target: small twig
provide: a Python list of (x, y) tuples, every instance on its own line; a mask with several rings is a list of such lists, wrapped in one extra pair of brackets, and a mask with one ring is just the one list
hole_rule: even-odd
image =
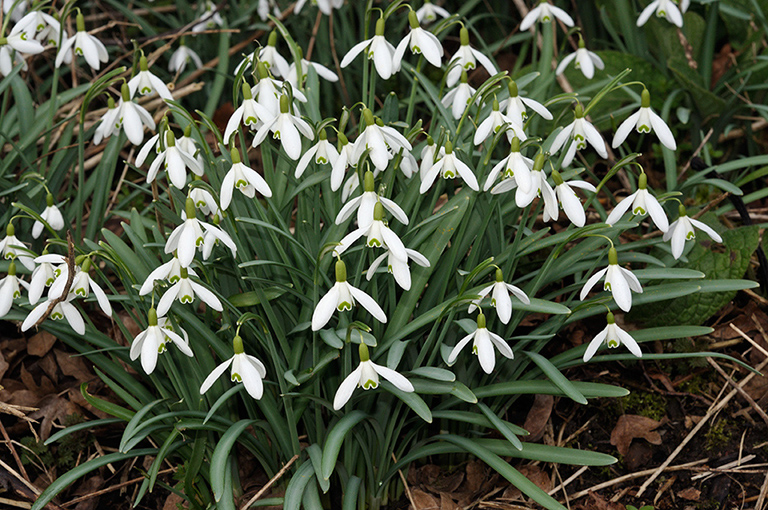
[[(101, 490), (78, 497), (61, 505), (63, 507), (67, 507), (75, 505), (81, 502), (92, 498), (97, 497), (109, 492), (120, 489), (127, 486), (144, 481), (147, 477), (142, 476), (110, 486)], [(157, 474), (161, 475), (176, 471), (176, 468), (170, 468), (157, 472)]]
[(749, 342), (752, 346), (763, 354), (768, 358), (768, 351), (752, 339), (747, 335), (740, 329), (732, 323), (728, 325), (737, 333), (743, 338)]
[(590, 467), (588, 466), (584, 466), (581, 468), (568, 478), (559, 485), (548, 492), (549, 495), (553, 495), (557, 492), (564, 489), (568, 485), (572, 482), (582, 474)]
[(278, 480), (279, 480), (295, 461), (299, 458), (299, 454), (295, 454), (278, 472), (278, 473), (269, 480), (266, 485), (259, 490), (246, 504), (241, 507), (241, 510), (245, 510), (249, 508), (256, 501)]
[(766, 477), (763, 484), (758, 498), (755, 506), (755, 510), (764, 510), (765, 508), (764, 504), (767, 496), (768, 496), (768, 471)]
[(29, 477), (13, 444), (4, 426), (0, 420), (0, 431), (14, 459), (19, 470), (24, 478), (29, 482)]
[(707, 357), (706, 359), (710, 365), (714, 367), (719, 374), (742, 396), (764, 421), (768, 426), (768, 414), (755, 402), (753, 398), (728, 375), (711, 357)]
[[(656, 471), (656, 468), (646, 470), (627, 474), (605, 482), (596, 485), (572, 495), (570, 499), (574, 500), (586, 496), (591, 492), (597, 491), (609, 487), (634, 479), (643, 477), (652, 474)], [(675, 466), (670, 466), (665, 469), (665, 471), (669, 472), (689, 470), (693, 467), (707, 462), (710, 459), (702, 459), (700, 460)]]
[(0, 498), (0, 505), (8, 505), (12, 507), (22, 508), (27, 509), (31, 509), (31, 503), (4, 498)]
[[(401, 469), (398, 469), (398, 473), (404, 486), (405, 491), (408, 499), (411, 505), (414, 509), (418, 508), (415, 503), (413, 499), (412, 494), (409, 487), (406, 479), (403, 474)], [(397, 460), (393, 451), (391, 455), (394, 462), (397, 463)]]
[(0, 458), (0, 466), (7, 470), (11, 474), (23, 484), (31, 491), (37, 496), (39, 496), (43, 492), (23, 477), (10, 466), (4, 462)]
[(44, 313), (33, 326), (36, 328), (50, 315), (55, 306), (64, 301), (65, 301), (69, 294), (75, 274), (75, 264), (74, 245), (72, 238), (71, 232), (69, 229), (67, 232), (68, 255), (66, 261), (68, 269), (68, 274), (64, 290), (61, 295), (53, 299), (49, 304), (47, 309)]

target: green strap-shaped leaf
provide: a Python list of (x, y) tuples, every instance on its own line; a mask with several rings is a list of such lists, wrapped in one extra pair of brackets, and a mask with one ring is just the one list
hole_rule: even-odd
[(228, 390), (217, 399), (210, 409), (203, 421), (204, 424), (208, 422), (216, 413), (220, 406), (224, 404), (227, 400), (235, 394), (243, 390), (246, 386), (238, 384)]
[[(506, 395), (525, 394), (537, 394), (564, 395), (563, 391), (550, 381), (515, 381), (490, 385), (472, 390), (479, 399), (487, 397)], [(587, 398), (591, 398), (622, 397), (628, 395), (629, 391), (621, 387), (598, 383), (586, 382), (573, 382), (572, 384)]]
[(356, 510), (359, 508), (357, 504), (358, 496), (362, 480), (356, 476), (351, 476), (347, 482), (343, 497), (342, 506), (342, 510)]
[(229, 470), (227, 461), (230, 455), (231, 450), (241, 433), (249, 426), (255, 423), (257, 420), (240, 420), (230, 427), (220, 440), (213, 453), (211, 460), (210, 473), (212, 489), (214, 493), (214, 497), (217, 502), (221, 501), (225, 491), (225, 479)]
[(59, 440), (68, 435), (79, 431), (116, 423), (123, 422), (124, 420), (120, 418), (105, 418), (85, 422), (70, 426), (51, 435), (43, 444), (48, 445)]
[(395, 395), (417, 414), (421, 418), (428, 423), (432, 423), (432, 416), (430, 408), (418, 394), (414, 392), (405, 392), (397, 388), (387, 381), (382, 381), (382, 386), (385, 390)]
[(130, 420), (126, 426), (119, 446), (119, 451), (126, 452), (125, 447), (127, 443), (133, 436), (136, 431), (140, 426), (146, 415), (157, 405), (164, 401), (166, 399), (158, 399), (139, 409)]
[(486, 405), (482, 403), (478, 403), (477, 405), (485, 416), (490, 422), (513, 446), (519, 450), (522, 450), (523, 446), (521, 441), (517, 437), (514, 432), (507, 427), (503, 420), (502, 420)]
[(567, 510), (563, 506), (537, 486), (522, 474), (494, 453), (472, 440), (451, 434), (441, 435), (440, 439), (454, 444), (460, 447), (464, 450), (474, 455), (484, 462), (510, 482), (526, 495), (536, 502), (549, 510)]
[(566, 378), (550, 361), (540, 354), (528, 351), (524, 351), (527, 356), (532, 360), (557, 387), (561, 389), (563, 393), (576, 402), (583, 405), (587, 404), (587, 400), (581, 392), (575, 387), (573, 383)]
[(328, 432), (323, 450), (321, 467), (322, 469), (322, 478), (328, 480), (335, 469), (336, 462), (343, 442), (346, 435), (350, 430), (367, 416), (366, 414), (361, 411), (356, 410), (349, 413), (340, 419), (332, 429)]
[(315, 443), (306, 448), (308, 453), (314, 470), (316, 475), (317, 482), (319, 483), (323, 493), (327, 493), (330, 487), (330, 480), (322, 477), (322, 461), (323, 453), (318, 444)]
[(134, 416), (134, 412), (120, 406), (93, 396), (87, 392), (87, 383), (81, 383), (81, 393), (88, 403), (97, 409), (125, 421), (129, 421)]
[(297, 469), (296, 473), (292, 476), (285, 493), (284, 510), (299, 510), (301, 505), (302, 500), (305, 489), (311, 478), (315, 477), (314, 469), (310, 461), (306, 461)]
[(45, 489), (34, 503), (31, 510), (41, 510), (61, 491), (76, 480), (85, 475), (103, 466), (130, 458), (156, 454), (158, 449), (142, 449), (133, 451), (129, 454), (117, 453), (113, 453), (101, 456), (88, 461), (74, 468), (58, 477), (54, 482)]

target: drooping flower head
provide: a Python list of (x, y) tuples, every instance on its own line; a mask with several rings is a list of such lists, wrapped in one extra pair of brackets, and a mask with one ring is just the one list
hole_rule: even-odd
[(385, 80), (390, 78), (395, 70), (393, 67), (393, 59), (396, 48), (384, 38), (385, 24), (385, 20), (383, 16), (376, 21), (375, 34), (372, 38), (362, 41), (351, 48), (342, 60), (340, 66), (343, 68), (347, 67), (354, 59), (359, 54), (364, 51), (368, 59), (374, 61), (374, 66), (378, 74)]
[(479, 306), (480, 302), (490, 294), (491, 296), (491, 305), (496, 308), (497, 315), (504, 324), (508, 324), (511, 317), (512, 309), (512, 301), (510, 297), (510, 292), (521, 301), (526, 304), (530, 304), (530, 300), (522, 289), (510, 284), (504, 282), (502, 269), (497, 268), (495, 275), (495, 283), (491, 284), (479, 291), (479, 297), (471, 303), (468, 309), (468, 313), (473, 313), (475, 309)]
[(435, 35), (421, 28), (416, 13), (410, 10), (408, 16), (410, 31), (401, 41), (398, 45), (395, 51), (393, 61), (393, 68), (395, 72), (399, 70), (406, 48), (410, 47), (412, 53), (423, 55), (428, 62), (432, 65), (439, 68), (444, 51), (442, 45)]
[(587, 296), (589, 292), (601, 278), (605, 277), (603, 289), (610, 292), (619, 308), (626, 312), (631, 309), (632, 299), (632, 291), (642, 294), (643, 290), (636, 276), (630, 271), (622, 267), (618, 263), (618, 258), (616, 249), (611, 245), (608, 256), (609, 262), (608, 267), (597, 272), (591, 277), (587, 281), (580, 294), (580, 299), (583, 301)]
[(477, 329), (459, 341), (450, 353), (447, 362), (452, 365), (457, 358), (461, 350), (471, 341), (473, 341), (472, 352), (477, 355), (482, 369), (485, 373), (490, 374), (493, 370), (495, 366), (495, 346), (504, 357), (513, 360), (514, 354), (512, 350), (504, 339), (486, 328), (486, 320), (485, 316), (481, 311), (477, 318)]
[(664, 210), (656, 198), (647, 190), (647, 175), (643, 171), (638, 180), (638, 190), (621, 200), (607, 217), (605, 222), (609, 225), (613, 225), (621, 219), (625, 212), (631, 208), (633, 215), (638, 215), (642, 216), (648, 214), (659, 229), (663, 232), (667, 232), (669, 227), (669, 223)]
[(467, 71), (475, 69), (478, 63), (484, 67), (491, 77), (495, 75), (499, 72), (488, 57), (479, 51), (469, 46), (469, 33), (467, 28), (462, 27), (460, 31), (460, 49), (450, 58), (449, 69), (446, 78), (446, 86), (451, 87), (459, 80), (462, 70)]
[(231, 381), (237, 383), (243, 383), (250, 396), (257, 400), (261, 398), (263, 394), (263, 380), (266, 376), (266, 369), (262, 362), (253, 356), (245, 354), (242, 339), (238, 334), (233, 338), (233, 345), (234, 355), (230, 358), (215, 368), (204, 381), (200, 388), (200, 395), (206, 393), (214, 383), (226, 370), (231, 364)]
[(650, 94), (647, 89), (643, 89), (641, 96), (641, 108), (622, 123), (617, 130), (612, 144), (613, 148), (617, 148), (620, 144), (624, 142), (634, 126), (638, 133), (650, 133), (653, 129), (663, 145), (673, 151), (677, 148), (674, 137), (670, 129), (661, 117), (654, 112), (651, 107)]
[(599, 333), (595, 337), (589, 344), (583, 358), (583, 362), (588, 362), (594, 355), (604, 342), (612, 349), (616, 348), (620, 345), (624, 344), (629, 349), (631, 353), (637, 357), (642, 357), (642, 352), (636, 340), (628, 333), (615, 324), (615, 319), (613, 313), (609, 312), (606, 317), (607, 324), (605, 328)]
[(75, 55), (84, 57), (89, 66), (95, 70), (99, 71), (101, 63), (106, 63), (108, 60), (108, 53), (106, 48), (102, 42), (92, 35), (88, 34), (85, 30), (84, 16), (78, 11), (76, 18), (76, 26), (77, 30), (76, 34), (62, 43), (56, 58), (55, 64), (57, 68), (63, 63), (69, 64), (72, 60), (72, 55), (70, 50), (74, 49)]
[(539, 5), (529, 11), (527, 15), (523, 19), (520, 26), (520, 30), (523, 31), (527, 30), (537, 21), (544, 23), (550, 23), (556, 18), (563, 22), (566, 26), (573, 27), (574, 25), (574, 20), (565, 11), (553, 5), (549, 4), (547, 0), (540, 0)]
[(604, 159), (608, 157), (607, 148), (605, 142), (597, 129), (586, 119), (584, 110), (581, 104), (577, 103), (574, 110), (574, 121), (559, 132), (555, 138), (550, 149), (553, 154), (558, 151), (570, 141), (562, 164), (563, 168), (569, 166), (575, 157), (576, 151), (586, 149), (588, 145), (592, 145), (598, 154)]
[(696, 239), (694, 228), (695, 227), (703, 231), (713, 240), (719, 243), (723, 241), (720, 235), (707, 225), (700, 221), (689, 217), (685, 208), (682, 203), (679, 206), (679, 218), (673, 222), (663, 236), (663, 241), (671, 241), (672, 254), (676, 260), (682, 255), (686, 241)]
[(347, 403), (356, 388), (361, 387), (365, 390), (376, 389), (379, 385), (379, 374), (393, 384), (398, 389), (405, 392), (413, 392), (414, 388), (407, 378), (392, 369), (376, 364), (371, 361), (367, 345), (361, 341), (359, 347), (360, 364), (353, 372), (348, 375), (340, 385), (334, 397), (334, 410), (339, 410)]
[(575, 60), (575, 68), (581, 70), (586, 79), (592, 79), (596, 68), (600, 70), (604, 69), (605, 65), (601, 58), (595, 53), (586, 49), (584, 40), (580, 36), (577, 50), (566, 57), (562, 60), (556, 69), (556, 75), (562, 74), (569, 64)]
[(148, 327), (136, 336), (130, 348), (130, 356), (131, 360), (135, 360), (141, 356), (141, 366), (147, 374), (151, 374), (156, 367), (158, 355), (166, 352), (166, 343), (170, 340), (177, 346), (182, 353), (189, 357), (194, 357), (193, 353), (189, 347), (187, 339), (182, 337), (171, 329), (164, 317), (159, 320), (155, 308), (150, 308), (148, 315)]

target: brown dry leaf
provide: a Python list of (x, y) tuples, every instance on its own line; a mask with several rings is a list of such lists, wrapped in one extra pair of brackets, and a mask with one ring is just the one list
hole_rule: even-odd
[(30, 414), (28, 418), (37, 419), (42, 418), (40, 429), (40, 436), (44, 442), (49, 437), (54, 421), (58, 420), (60, 423), (64, 417), (73, 414), (82, 414), (82, 411), (74, 404), (68, 400), (54, 395), (49, 395), (41, 400), (38, 405), (40, 409)]
[[(99, 475), (96, 475), (89, 478), (79, 486), (75, 494), (80, 495), (80, 496), (94, 493), (105, 486), (103, 477)], [(99, 507), (99, 497), (97, 496), (82, 501), (75, 506), (75, 510), (93, 510)]]
[(441, 472), (440, 474), (434, 482), (424, 484), (427, 489), (435, 493), (451, 493), (455, 492), (464, 480), (464, 471), (455, 471), (452, 473)]
[(548, 492), (554, 488), (554, 485), (548, 473), (542, 470), (541, 467), (533, 465), (526, 465), (519, 468), (520, 473), (522, 474), (538, 487), (546, 492)]
[(586, 508), (590, 510), (626, 510), (625, 506), (619, 503), (609, 501), (593, 491), (589, 491), (589, 504)]
[(414, 510), (440, 510), (440, 503), (432, 496), (418, 489), (411, 489), (411, 496), (414, 507), (410, 507)]
[(31, 391), (35, 392), (40, 398), (51, 393), (55, 393), (55, 387), (48, 377), (44, 376), (39, 378), (39, 385), (36, 381), (34, 376), (27, 370), (25, 365), (22, 364), (20, 370), (20, 378), (24, 385)]
[(499, 499), (503, 501), (523, 501), (523, 496), (521, 491), (515, 485), (509, 485), (504, 491)]
[(1, 380), (7, 371), (10, 365), (9, 364), (6, 360), (1, 350), (0, 353), (0, 380)]
[(455, 502), (447, 493), (441, 492), (440, 495), (440, 510), (460, 510), (460, 508)]
[(182, 508), (189, 508), (185, 501), (182, 497), (174, 493), (170, 493), (166, 499), (163, 506), (162, 510), (177, 510), (178, 506), (176, 505), (181, 505)]
[(30, 338), (27, 344), (27, 352), (31, 355), (42, 357), (50, 351), (56, 341), (56, 337), (52, 334), (46, 331), (41, 331)]
[(660, 434), (654, 430), (659, 427), (661, 423), (650, 418), (638, 415), (625, 415), (621, 416), (611, 434), (611, 444), (617, 447), (619, 453), (623, 456), (627, 455), (632, 440), (636, 438), (641, 438), (645, 439), (652, 444), (661, 445), (662, 441)]
[(523, 441), (536, 442), (543, 436), (553, 408), (555, 398), (551, 395), (545, 395), (537, 394), (533, 404), (526, 418), (523, 428), (531, 434), (521, 438)]
[(58, 384), (58, 377), (59, 373), (58, 364), (56, 363), (55, 356), (51, 353), (47, 353), (38, 363), (39, 366), (43, 371), (51, 380), (54, 384)]
[(701, 491), (696, 489), (692, 487), (687, 488), (682, 490), (677, 493), (677, 496), (683, 499), (691, 501), (699, 501), (701, 496)]
[(469, 461), (466, 467), (466, 487), (468, 491), (475, 492), (479, 490), (486, 479), (487, 472), (485, 464), (479, 460)]
[(57, 361), (61, 370), (65, 375), (70, 376), (81, 382), (89, 380), (94, 376), (88, 368), (82, 357), (75, 356), (58, 349), (54, 349)]

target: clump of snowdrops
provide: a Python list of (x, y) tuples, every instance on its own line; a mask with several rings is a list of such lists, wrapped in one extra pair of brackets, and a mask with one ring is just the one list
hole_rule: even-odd
[[(108, 463), (136, 456), (155, 456), (135, 503), (154, 487), (163, 460), (180, 467), (179, 489), (190, 508), (244, 508), (237, 463), (251, 457), (270, 478), (291, 463), (280, 480), (286, 495), (259, 501), (294, 508), (378, 508), (402, 496), (399, 471), (428, 456), (469, 453), (481, 459), (538, 504), (551, 509), (563, 507), (520, 474), (508, 458), (596, 466), (616, 461), (606, 454), (523, 442), (528, 432), (512, 422), (521, 396), (548, 392), (586, 405), (590, 398), (625, 396), (622, 387), (569, 380), (567, 369), (584, 363), (666, 356), (648, 353), (642, 343), (705, 334), (710, 328), (683, 326), (631, 330), (618, 319), (634, 306), (708, 290), (692, 283), (704, 274), (677, 266), (699, 236), (722, 242), (717, 228), (688, 216), (681, 190), (653, 188), (645, 168), (656, 159), (627, 148), (654, 145), (675, 164), (678, 146), (664, 101), (628, 69), (606, 75), (603, 61), (575, 25), (575, 16), (543, 0), (521, 15), (512, 47), (534, 55), (530, 64), (501, 69), (483, 35), (485, 21), (470, 17), (476, 1), (455, 10), (429, 3), (317, 0), (318, 11), (300, 1), (285, 14), (272, 0), (225, 6), (208, 3), (182, 15), (170, 36), (159, 36), (149, 21), (133, 14), (130, 21), (141, 28), (129, 54), (101, 42), (84, 4), (67, 3), (62, 9), (16, 1), (6, 12), (0, 44), (4, 141), (16, 140), (4, 155), (4, 183), (6, 236), (0, 244), (8, 273), (0, 285), (0, 313), (26, 331), (44, 327), (89, 358), (103, 382), (125, 403), (118, 406), (82, 390), (89, 404), (115, 417), (87, 423), (89, 427), (121, 421), (126, 424), (118, 452), (96, 458), (61, 476), (34, 504), (39, 509), (75, 478)], [(687, 2), (653, 2), (636, 21), (681, 25)], [(595, 336), (583, 345), (572, 346), (559, 334), (568, 326), (584, 320)], [(32, 71), (50, 79), (46, 96), (30, 91)], [(583, 91), (569, 89), (573, 66), (590, 83)], [(629, 100), (620, 112), (603, 111), (607, 96)], [(103, 329), (110, 317), (129, 342), (123, 345)], [(228, 26), (257, 34), (238, 48)], [(621, 199), (611, 195), (619, 175), (632, 186)], [(233, 108), (217, 126), (212, 113), (226, 100)], [(218, 43), (217, 74), (202, 64)], [(624, 242), (627, 231), (643, 235), (639, 241)], [(749, 287), (751, 282), (735, 281), (728, 289)], [(139, 334), (128, 333), (127, 322), (137, 323)]]

